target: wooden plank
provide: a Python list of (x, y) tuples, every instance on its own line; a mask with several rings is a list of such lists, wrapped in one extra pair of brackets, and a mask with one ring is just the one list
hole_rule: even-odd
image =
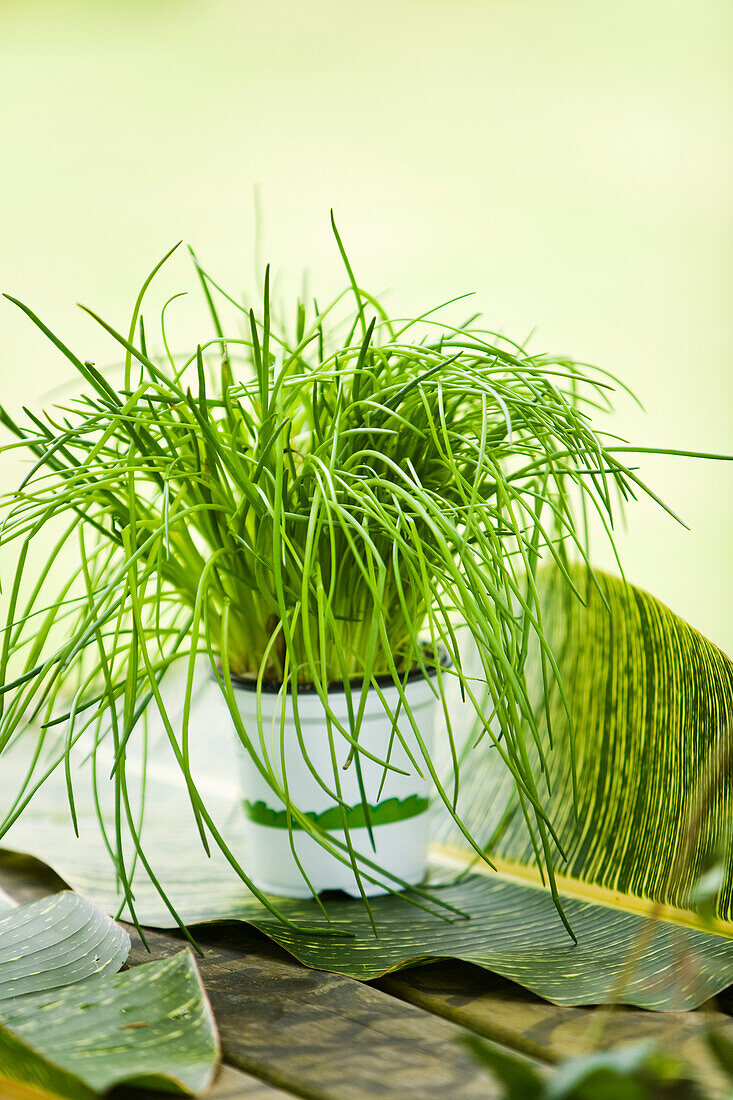
[(212, 1089), (206, 1095), (206, 1100), (293, 1100), (293, 1094), (285, 1092), (238, 1070), (223, 1064)]
[[(418, 1100), (490, 1100), (501, 1092), (457, 1043), (461, 1028), (380, 990), (345, 977), (305, 968), (260, 934), (242, 925), (220, 925), (196, 929), (196, 937), (205, 954), (197, 960), (219, 1027), (225, 1062), (275, 1087), (312, 1100), (362, 1100), (374, 1096), (389, 1100), (414, 1097)], [(28, 901), (62, 885), (59, 880), (40, 865), (12, 858), (0, 863), (0, 884), (17, 900)], [(132, 929), (133, 949), (129, 960), (134, 965), (179, 951), (186, 941), (176, 933), (146, 932), (152, 954), (147, 953)]]
[(467, 963), (452, 961), (418, 968), (389, 975), (375, 983), (384, 991), (502, 1044), (544, 1062), (554, 1063), (564, 1058), (586, 1053), (596, 1047), (637, 1042), (641, 1039), (651, 1039), (670, 1055), (684, 1059), (711, 1095), (727, 1095), (725, 1082), (704, 1041), (705, 1031), (712, 1026), (733, 1041), (733, 1020), (728, 1013), (712, 1002), (692, 1012), (658, 1013), (632, 1008), (560, 1007), (549, 1004), (515, 984)]
[[(460, 1027), (372, 987), (340, 976), (303, 967), (262, 936), (244, 926), (195, 930), (204, 954), (198, 964), (216, 1016), (226, 1062), (283, 1089), (313, 1100), (362, 1100), (374, 1096), (390, 1100), (412, 1097), (421, 1100), (479, 1100), (489, 1100), (502, 1094), (457, 1043)], [(180, 950), (182, 939), (171, 933), (151, 933), (149, 941), (154, 958)], [(135, 946), (130, 958), (133, 965), (150, 957), (141, 946)]]

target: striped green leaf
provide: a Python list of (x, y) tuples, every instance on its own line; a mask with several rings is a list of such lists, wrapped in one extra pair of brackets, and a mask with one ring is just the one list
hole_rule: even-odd
[[(721, 883), (713, 898), (712, 913), (723, 924), (733, 922), (733, 879), (730, 856), (733, 792), (730, 781), (733, 756), (733, 663), (716, 647), (652, 596), (613, 577), (597, 574), (597, 587), (581, 571), (575, 574), (586, 604), (569, 601), (565, 586), (546, 574), (545, 611), (576, 728), (575, 761), (578, 794), (574, 803), (568, 721), (558, 692), (554, 691), (550, 708), (553, 750), (544, 725), (549, 812), (568, 860), (560, 868), (566, 892), (615, 905), (620, 896), (629, 909), (644, 910), (646, 901), (681, 919), (690, 905), (692, 888), (713, 862), (721, 862)], [(478, 758), (459, 801), (465, 820), (487, 838), (501, 834), (491, 851), (514, 872), (537, 881), (536, 861), (515, 805), (515, 795), (487, 753)], [(436, 835), (438, 844), (461, 855), (464, 844), (449, 822), (442, 821)], [(535, 695), (542, 697), (540, 670), (535, 667)]]
[[(415, 896), (374, 898), (377, 938), (360, 903), (340, 897), (326, 900), (327, 920), (313, 902), (283, 901), (278, 907), (297, 927), (273, 919), (239, 882), (218, 850), (205, 856), (185, 790), (152, 747), (143, 833), (146, 851), (179, 916), (188, 923), (236, 918), (256, 925), (306, 964), (365, 979), (431, 958), (456, 957), (494, 970), (559, 1004), (578, 1004), (617, 1000), (659, 1009), (692, 1008), (733, 981), (733, 922), (728, 835), (730, 815), (726, 733), (733, 715), (733, 665), (724, 655), (651, 596), (598, 574), (598, 589), (577, 574), (586, 599), (584, 605), (548, 580), (544, 601), (545, 629), (551, 629), (575, 723), (577, 817), (573, 811), (573, 786), (566, 713), (557, 691), (549, 698), (553, 749), (548, 752), (550, 801), (567, 862), (558, 866), (563, 903), (579, 943), (571, 942), (541, 881), (533, 852), (502, 768), (494, 767), (490, 748), (466, 770), (458, 801), (474, 832), (492, 846), (499, 872), (471, 867), (472, 855), (444, 817), (435, 817), (434, 898), (463, 912), (449, 919), (445, 908), (418, 908)], [(3, 843), (41, 858), (111, 913), (123, 900), (100, 835), (85, 773), (74, 777), (81, 839), (59, 818), (59, 804), (66, 796), (63, 776), (44, 785)], [(217, 743), (215, 701), (211, 695), (200, 703), (210, 721), (199, 764), (191, 758), (197, 781), (231, 850), (243, 855), (243, 814), (236, 789), (228, 783), (230, 743)], [(173, 924), (171, 913), (138, 863), (134, 876), (135, 909), (141, 922), (164, 927)], [(691, 886), (722, 855), (722, 886), (711, 901), (716, 924), (707, 926), (692, 906)], [(9, 792), (15, 789), (13, 769), (23, 767), (22, 752), (5, 754)], [(532, 673), (539, 708), (543, 681), (538, 661)], [(550, 735), (546, 721), (542, 732), (549, 749)]]

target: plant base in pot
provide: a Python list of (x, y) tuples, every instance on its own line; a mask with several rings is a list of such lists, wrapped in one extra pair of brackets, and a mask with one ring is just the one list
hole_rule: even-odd
[[(361, 895), (347, 847), (370, 862), (358, 861), (363, 891), (368, 897), (400, 888), (401, 883), (417, 884), (425, 877), (428, 845), (428, 785), (423, 757), (414, 729), (431, 752), (437, 699), (432, 681), (420, 674), (410, 679), (403, 689), (409, 712), (401, 702), (396, 686), (369, 687), (358, 733), (359, 750), (346, 768), (351, 746), (343, 731), (351, 730), (360, 705), (360, 690), (352, 689), (350, 702), (343, 687), (329, 687), (327, 708), (317, 692), (299, 690), (294, 701), (291, 692), (265, 691), (260, 692), (261, 728), (257, 715), (257, 690), (241, 681), (235, 684), (237, 702), (244, 726), (260, 761), (271, 771), (292, 805), (346, 847), (336, 847), (346, 862), (342, 862), (290, 816), (290, 828), (286, 807), (258, 768), (252, 754), (240, 744), (238, 756), (248, 841), (247, 868), (254, 882), (267, 893), (291, 897), (306, 897), (329, 890), (341, 890), (356, 897)], [(338, 782), (341, 806), (333, 796)]]

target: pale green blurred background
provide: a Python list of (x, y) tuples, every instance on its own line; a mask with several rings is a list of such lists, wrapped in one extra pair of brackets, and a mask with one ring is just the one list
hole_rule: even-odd
[[(0, 1), (0, 284), (29, 303), (85, 357), (104, 364), (115, 350), (73, 304), (81, 299), (121, 326), (148, 267), (180, 236), (194, 243), (207, 267), (236, 292), (254, 287), (254, 186), (258, 184), (264, 216), (260, 258), (286, 270), (295, 288), (305, 267), (324, 298), (343, 280), (327, 217), (333, 205), (362, 284), (389, 294), (394, 311), (416, 310), (471, 289), (491, 325), (520, 340), (536, 327), (531, 347), (593, 361), (625, 377), (648, 407), (646, 417), (625, 402), (615, 429), (649, 445), (733, 452), (733, 139), (733, 9), (729, 0), (378, 0), (369, 3), (223, 0), (14, 3)], [(733, 654), (733, 464), (644, 459), (641, 472), (693, 527), (689, 534), (646, 501), (635, 507), (620, 544), (628, 577), (652, 591)], [(0, 399), (13, 409), (66, 379), (66, 365), (11, 305), (0, 307)], [(170, 291), (191, 281), (182, 257), (165, 277)], [(181, 335), (194, 338), (200, 314), (179, 311)], [(0, 475), (4, 488), (14, 473), (6, 457)], [(601, 543), (596, 560), (610, 560)]]

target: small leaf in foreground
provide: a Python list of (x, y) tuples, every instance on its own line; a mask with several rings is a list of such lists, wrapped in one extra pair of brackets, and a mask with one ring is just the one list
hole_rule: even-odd
[(653, 1042), (643, 1042), (615, 1047), (562, 1061), (554, 1068), (542, 1074), (533, 1069), (524, 1057), (508, 1050), (503, 1050), (472, 1035), (463, 1037), (463, 1044), (503, 1087), (504, 1100), (619, 1100), (703, 1100), (698, 1086), (688, 1077), (683, 1064), (661, 1055)]
[(543, 1086), (543, 1077), (527, 1060), (467, 1033), (462, 1038), (462, 1043), (479, 1063), (485, 1066), (494, 1077), (503, 1085), (505, 1100), (525, 1100), (529, 1097), (540, 1097)]
[(219, 1045), (212, 1013), (193, 956), (185, 950), (169, 958), (145, 964), (110, 977), (91, 978), (51, 993), (28, 994), (0, 1006), (0, 1093), (3, 1097), (50, 1096), (73, 1100), (92, 1100), (118, 1083), (195, 1094), (206, 1089), (212, 1081), (219, 1058)]
[(708, 1045), (711, 1052), (731, 1083), (733, 1083), (733, 1043), (719, 1031), (711, 1029), (706, 1036)]

